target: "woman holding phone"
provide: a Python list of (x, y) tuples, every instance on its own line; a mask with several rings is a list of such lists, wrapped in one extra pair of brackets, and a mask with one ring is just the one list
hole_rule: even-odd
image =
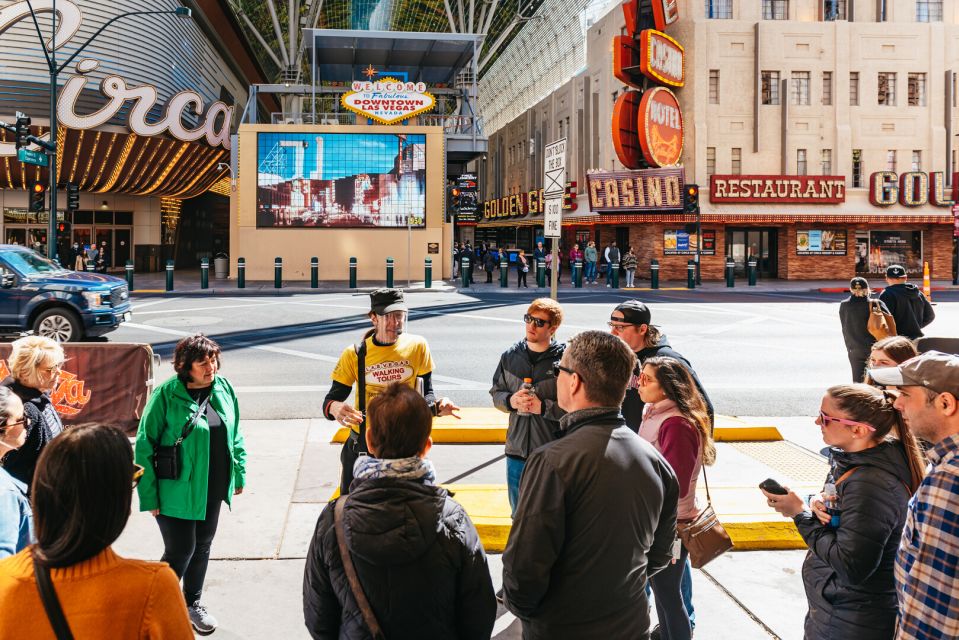
[(808, 508), (801, 497), (787, 488), (783, 495), (761, 489), (771, 507), (793, 520), (809, 548), (802, 572), (809, 608), (805, 623), (805, 640), (890, 640), (894, 637), (898, 605), (894, 580), (894, 564), (909, 500), (922, 481), (924, 465), (917, 442), (893, 406), (894, 397), (865, 383), (830, 387), (822, 399), (817, 422), (830, 452), (830, 468), (823, 494), (812, 499)]

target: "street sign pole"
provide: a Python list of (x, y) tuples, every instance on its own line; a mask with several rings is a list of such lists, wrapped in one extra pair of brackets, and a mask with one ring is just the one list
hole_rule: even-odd
[(954, 229), (953, 232), (953, 276), (952, 283), (954, 286), (959, 284), (959, 205), (954, 205), (952, 209)]
[(562, 198), (565, 190), (566, 176), (566, 155), (567, 139), (563, 138), (546, 146), (544, 152), (544, 236), (552, 239), (551, 256), (550, 297), (556, 301), (558, 294), (558, 278), (560, 266), (559, 247), (559, 241), (561, 237), (562, 217)]

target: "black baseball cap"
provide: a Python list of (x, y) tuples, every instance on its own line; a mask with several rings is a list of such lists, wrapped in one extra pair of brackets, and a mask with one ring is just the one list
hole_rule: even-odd
[(906, 270), (903, 266), (896, 264), (898, 265), (890, 265), (886, 270), (886, 277), (893, 278), (903, 278), (907, 276)]
[(378, 315), (385, 315), (394, 311), (409, 311), (405, 302), (403, 290), (391, 288), (382, 288), (370, 292), (371, 302), (371, 311)]
[(620, 303), (614, 310), (623, 313), (624, 322), (637, 325), (650, 324), (651, 318), (651, 313), (647, 306), (639, 300), (631, 299)]

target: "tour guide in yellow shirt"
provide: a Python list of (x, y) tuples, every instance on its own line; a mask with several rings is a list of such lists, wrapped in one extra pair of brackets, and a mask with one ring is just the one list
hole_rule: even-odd
[[(344, 349), (331, 376), (332, 384), (323, 404), (324, 417), (351, 428), (351, 433), (341, 452), (342, 467), (340, 493), (347, 494), (352, 481), (354, 464), (359, 455), (367, 453), (365, 437), (361, 437), (361, 428), (365, 433), (364, 414), (369, 400), (393, 383), (400, 382), (416, 389), (418, 377), (423, 381), (422, 393), (436, 416), (456, 415), (459, 407), (447, 398), (436, 399), (432, 387), (433, 361), (425, 337), (404, 333), (408, 311), (402, 290), (385, 288), (372, 291), (370, 318), (373, 324), (359, 345), (349, 345)], [(350, 395), (354, 384), (365, 387), (365, 397), (361, 402), (359, 387), (357, 391), (358, 409), (345, 402)], [(364, 380), (360, 380), (357, 374), (359, 355), (358, 350), (364, 350), (365, 370)]]

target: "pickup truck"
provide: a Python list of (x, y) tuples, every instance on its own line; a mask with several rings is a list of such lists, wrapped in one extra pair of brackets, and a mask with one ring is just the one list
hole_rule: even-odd
[(27, 331), (62, 342), (76, 342), (88, 337), (101, 336), (118, 328), (121, 323), (131, 319), (129, 292), (125, 280), (107, 275), (67, 270), (31, 249), (22, 246), (0, 244), (0, 333), (11, 334)]

